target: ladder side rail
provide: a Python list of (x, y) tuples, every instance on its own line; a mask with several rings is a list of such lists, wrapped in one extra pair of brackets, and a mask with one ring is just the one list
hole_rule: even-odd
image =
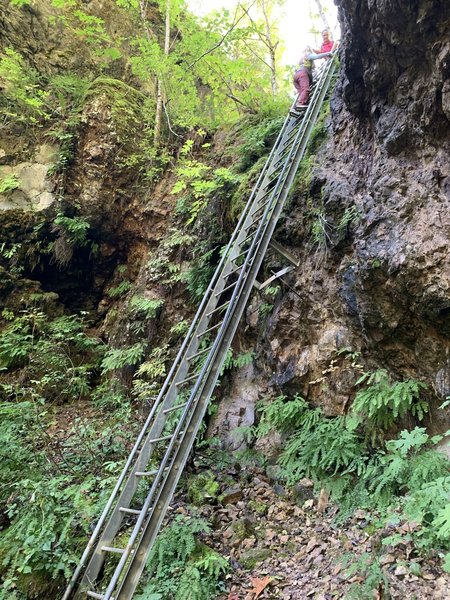
[[(179, 443), (181, 444), (190, 432), (185, 424), (185, 421), (191, 408), (195, 402), (198, 391), (204, 386), (203, 382), (209, 371), (211, 362), (222, 342), (223, 333), (226, 329), (227, 324), (234, 312), (230, 310), (234, 298), (239, 297), (235, 288), (233, 295), (218, 333), (216, 339), (200, 372), (192, 390), (190, 397), (184, 409), (183, 414), (179, 420), (165, 454), (161, 462), (159, 472), (153, 483), (138, 519), (134, 527), (126, 548), (117, 565), (104, 596), (104, 600), (109, 600), (132, 552), (134, 544), (137, 540), (148, 510), (155, 494), (158, 490), (161, 478), (174, 446), (177, 442), (180, 433), (184, 427), (183, 440)], [(250, 264), (250, 258), (248, 255), (239, 276), (238, 282), (245, 281), (244, 273), (246, 269), (245, 267)], [(261, 224), (255, 234), (255, 238), (252, 244), (252, 249), (255, 245), (257, 236), (261, 229)], [(170, 475), (170, 469), (165, 481), (162, 482), (162, 488)], [(269, 205), (265, 212), (266, 220), (269, 213)]]
[[(201, 417), (187, 427), (180, 422), (177, 430), (185, 426), (185, 436), (179, 447), (184, 449), (184, 459), (178, 464), (176, 469), (171, 469), (163, 485), (175, 488), (194, 441), (209, 400), (215, 386), (219, 370), (224, 361), (231, 339), (235, 332), (251, 291), (259, 269), (265, 255), (275, 227), (287, 196), (296, 171), (305, 149), (313, 124), (317, 117), (324, 97), (328, 88), (324, 81), (317, 95), (317, 99), (311, 110), (311, 116), (308, 123), (307, 135), (303, 135), (302, 143), (294, 158), (289, 166), (283, 189), (269, 221), (265, 223), (264, 237), (257, 249), (257, 256), (251, 265), (253, 276), (249, 276), (243, 279), (245, 268), (243, 268), (239, 278), (245, 282), (246, 292), (238, 294), (238, 284), (232, 296), (238, 299), (238, 305), (234, 311), (230, 310), (233, 298), (227, 311), (229, 319), (225, 318), (207, 362), (210, 363), (219, 353), (219, 360), (214, 370), (206, 363), (202, 369), (211, 381), (210, 389), (205, 396), (204, 406), (198, 401), (194, 410), (201, 410)], [(140, 571), (133, 574), (132, 590), (127, 590), (128, 573), (133, 573), (133, 569), (129, 567), (119, 591), (118, 600), (130, 598), (129, 592), (133, 593), (145, 563), (146, 556), (150, 550), (150, 543), (144, 543), (144, 550), (135, 552), (131, 564), (135, 562), (140, 554)], [(158, 512), (153, 512), (146, 527), (146, 531), (151, 531), (151, 535), (155, 538), (160, 525), (151, 530), (147, 527), (155, 515), (159, 515), (158, 521), (162, 522), (167, 507), (170, 502), (172, 495), (169, 491), (164, 501), (164, 505), (158, 506)], [(228, 343), (220, 343), (230, 323), (234, 323), (228, 335)], [(190, 399), (193, 401), (196, 388), (200, 388), (202, 380), (199, 376)], [(161, 488), (155, 502), (158, 503), (165, 488)], [(147, 541), (144, 531), (138, 546)], [(251, 250), (245, 262), (250, 263)], [(257, 246), (256, 236), (251, 246)], [(271, 208), (267, 207), (265, 214), (269, 214)], [(109, 590), (111, 594), (114, 589), (115, 584)], [(262, 222), (258, 229), (262, 229)], [(195, 419), (192, 415), (191, 422)], [(122, 592), (126, 595), (121, 596)]]
[[(255, 185), (238, 222), (228, 243), (227, 248), (223, 255), (199, 306), (189, 329), (180, 348), (154, 405), (155, 411), (175, 373), (188, 345), (190, 339), (195, 335), (195, 331), (198, 320), (205, 311), (207, 300), (213, 290), (227, 260), (227, 253), (232, 247), (252, 206), (258, 190), (273, 157), (277, 146), (280, 142), (289, 123), (288, 117), (284, 123), (282, 128)], [(89, 556), (111, 508), (133, 461), (153, 417), (153, 413), (150, 413), (137, 439), (114, 488), (100, 517), (77, 567), (69, 583), (62, 600), (69, 600), (76, 583)]]
[[(141, 431), (139, 438), (141, 448), (131, 470), (130, 469), (131, 463), (127, 460), (127, 473), (121, 479), (121, 484), (128, 474), (128, 478), (117, 499), (116, 505), (112, 508), (112, 502), (109, 503), (107, 521), (102, 530), (96, 547), (88, 563), (80, 585), (81, 589), (90, 587), (100, 571), (106, 558), (105, 553), (100, 549), (104, 546), (110, 546), (112, 541), (119, 530), (125, 515), (120, 509), (124, 507), (128, 507), (133, 498), (138, 485), (138, 479), (134, 473), (145, 471), (155, 445), (151, 440), (159, 437), (163, 430), (168, 416), (163, 412), (172, 407), (179, 393), (177, 387), (178, 382), (184, 378), (189, 368), (187, 360), (182, 360), (164, 396), (160, 394), (146, 422), (145, 431)], [(197, 351), (198, 341), (194, 335), (186, 350), (186, 356), (192, 355)], [(203, 313), (203, 319), (206, 328), (208, 320), (205, 316), (212, 305), (217, 304), (218, 299), (212, 296)], [(214, 291), (224, 286), (224, 279), (219, 279)], [(228, 261), (225, 266), (231, 271), (232, 262)], [(116, 483), (115, 496), (119, 492)], [(97, 538), (100, 531), (95, 531)], [(102, 526), (107, 519), (102, 520)], [(144, 435), (146, 439), (142, 442)], [(92, 550), (92, 543), (89, 549)]]
[[(226, 354), (246, 305), (259, 269), (265, 255), (272, 234), (271, 230), (265, 237), (266, 242), (263, 247), (259, 246), (255, 260), (249, 262), (251, 273), (244, 280), (245, 287), (237, 297), (238, 302), (236, 307), (222, 327), (222, 336), (210, 354), (212, 363), (205, 372), (206, 376), (196, 404), (189, 424), (185, 429), (185, 435), (169, 468), (167, 477), (160, 489), (155, 500), (156, 509), (151, 514), (129, 564), (124, 578), (117, 594), (117, 600), (125, 600), (130, 598), (135, 590), (147, 558), (160, 527), (171, 499), (188, 457), (215, 386), (219, 372), (225, 360)], [(106, 591), (105, 600), (109, 599), (114, 590), (115, 584)], [(200, 388), (200, 379), (196, 386)], [(274, 221), (272, 231), (276, 227)]]
[[(101, 518), (84, 553), (79, 565), (65, 593), (63, 600), (69, 597), (72, 590), (86, 559), (102, 525), (105, 520)], [(104, 513), (108, 512), (125, 476), (129, 466), (133, 459), (145, 433), (144, 434), (145, 425), (143, 431), (139, 436), (131, 453), (130, 454), (124, 469), (105, 508)], [(177, 357), (181, 355), (190, 337), (189, 333), (193, 334), (196, 319), (203, 310), (203, 301), (200, 305), (184, 343), (180, 349)], [(287, 118), (279, 135), (276, 143), (273, 147), (269, 158), (266, 162), (266, 166), (270, 164), (270, 159), (282, 137), (290, 118)], [(257, 190), (259, 181), (263, 178), (264, 172), (264, 168), (255, 186), (254, 186), (252, 194), (247, 204), (246, 208), (250, 208), (252, 202), (252, 198)], [(227, 249), (232, 245), (233, 239), (239, 232), (239, 225), (244, 219), (246, 211), (244, 210), (232, 237), (228, 245)], [(177, 361), (175, 361), (166, 381), (170, 379), (170, 376), (177, 366)], [(223, 253), (221, 263), (225, 263), (227, 252)], [(209, 288), (213, 288), (214, 279), (213, 275)], [(216, 270), (215, 274), (220, 275), (219, 273), (221, 264)], [(148, 422), (154, 416), (154, 412), (149, 415)], [(206, 300), (209, 290), (207, 290), (203, 300)], [(159, 396), (162, 397), (165, 389), (162, 389)], [(240, 270), (245, 272), (245, 267)]]

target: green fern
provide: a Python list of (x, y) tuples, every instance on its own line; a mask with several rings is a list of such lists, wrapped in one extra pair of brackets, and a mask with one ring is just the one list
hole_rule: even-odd
[(135, 366), (142, 358), (144, 353), (145, 347), (143, 343), (139, 343), (127, 348), (116, 349), (112, 348), (107, 351), (101, 363), (102, 373), (104, 373), (129, 366)]
[[(264, 437), (272, 430), (277, 430), (281, 432), (288, 432), (299, 428), (305, 423), (305, 419), (310, 417), (310, 413), (307, 417), (309, 408), (307, 402), (297, 394), (293, 400), (287, 400), (287, 396), (281, 395), (273, 400), (258, 406), (258, 411), (260, 414), (260, 418), (256, 433), (258, 438)], [(315, 413), (318, 417), (320, 413)]]
[(339, 472), (344, 473), (352, 473), (358, 470), (361, 457), (366, 451), (357, 433), (346, 428), (344, 417), (338, 417), (330, 419), (323, 418), (319, 412), (320, 420), (312, 419), (307, 427), (306, 422), (302, 428), (290, 437), (282, 454), (279, 461), (284, 470), (285, 475), (290, 482), (294, 482), (305, 475), (319, 481), (327, 477), (334, 476)]
[(236, 369), (242, 368), (251, 364), (252, 364), (254, 357), (254, 352), (245, 352), (247, 353), (242, 353), (238, 355), (234, 358), (232, 360), (232, 364), (233, 368), (238, 368)]
[(363, 480), (373, 495), (373, 500), (379, 504), (388, 505), (396, 495), (404, 493), (414, 493), (425, 485), (449, 473), (449, 462), (446, 457), (432, 449), (426, 449), (431, 440), (423, 428), (416, 427), (413, 431), (402, 431), (397, 439), (386, 442), (386, 452), (380, 452), (370, 461), (364, 474)]
[(131, 284), (128, 280), (124, 280), (121, 282), (115, 287), (110, 288), (107, 292), (108, 296), (112, 299), (116, 299), (120, 297), (125, 295), (129, 290), (131, 288)]
[(408, 412), (421, 421), (428, 410), (428, 403), (420, 398), (420, 394), (426, 387), (423, 383), (413, 380), (392, 383), (386, 370), (379, 370), (373, 373), (365, 373), (356, 384), (365, 383), (367, 387), (357, 393), (351, 410), (362, 418), (367, 428), (376, 434), (378, 430), (386, 431), (394, 425), (399, 418), (404, 417)]
[(228, 570), (228, 561), (204, 544), (198, 541), (197, 535), (205, 534), (210, 531), (209, 525), (203, 520), (198, 518), (177, 516), (171, 525), (160, 534), (150, 555), (147, 565), (148, 582), (145, 586), (142, 594), (138, 596), (136, 600), (147, 600), (158, 596), (167, 600), (208, 600), (216, 597), (219, 578)]
[(132, 297), (130, 304), (131, 312), (134, 317), (142, 317), (148, 319), (155, 318), (158, 313), (159, 309), (163, 306), (165, 300), (161, 299), (149, 299), (138, 295)]

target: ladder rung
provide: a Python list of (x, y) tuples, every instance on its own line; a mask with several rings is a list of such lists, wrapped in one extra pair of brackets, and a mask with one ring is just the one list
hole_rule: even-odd
[(244, 256), (248, 253), (249, 249), (248, 247), (247, 249), (242, 252), (233, 259), (233, 263), (234, 262), (240, 258)]
[(141, 513), (141, 511), (136, 509), (133, 509), (125, 507), (120, 507), (119, 510), (121, 512), (128, 513), (126, 514), (140, 515)]
[[(208, 312), (206, 316), (208, 317), (215, 313), (216, 312), (218, 312), (228, 306), (230, 302), (228, 301), (223, 304), (217, 307), (213, 310), (209, 312)], [(230, 276), (233, 272), (232, 270), (232, 272), (227, 275)]]
[(102, 546), (101, 549), (104, 552), (110, 552), (120, 554), (124, 554), (126, 549), (113, 547), (106, 546)]
[(250, 233), (245, 239), (240, 242), (242, 246), (245, 243), (254, 236), (254, 232)]
[[(259, 199), (258, 197), (257, 203), (255, 200), (254, 204), (258, 204), (266, 198), (271, 192), (269, 191), (267, 192), (265, 192)], [(253, 206), (252, 207), (253, 209)]]
[[(267, 200), (252, 213), (251, 214), (252, 217), (257, 213), (264, 209), (272, 200), (272, 197), (268, 197), (270, 198)], [(271, 189), (265, 196), (270, 195), (268, 196), (272, 196), (271, 192), (273, 191)]]
[[(203, 349), (188, 357), (187, 360), (190, 361), (195, 359), (204, 354), (210, 350), (212, 346), (207, 346), (207, 347)], [(215, 309), (215, 311), (210, 311), (212, 312), (207, 315), (208, 316), (219, 309)], [(223, 304), (221, 307), (224, 306)]]
[(184, 385), (184, 384), (197, 378), (199, 374), (200, 373), (196, 373), (186, 378), (179, 382), (176, 382), (175, 385), (178, 386)]
[[(285, 140), (286, 144), (285, 143), (285, 148), (287, 144), (290, 143), (291, 139), (292, 138), (296, 136), (299, 130), (299, 128), (298, 127), (294, 127), (287, 136)], [(301, 113), (299, 114), (303, 114), (305, 113)]]
[(289, 155), (294, 146), (293, 142), (285, 145), (283, 149), (281, 150), (273, 164), (274, 164), (275, 169), (273, 170), (276, 170), (277, 165), (285, 161), (286, 159)]
[[(151, 440), (149, 440), (149, 443), (156, 443), (161, 441), (165, 441), (173, 438), (173, 434), (168, 434), (168, 435), (155, 438)], [(180, 436), (184, 434), (184, 431), (180, 431), (178, 435), (180, 435)]]
[(236, 281), (222, 289), (220, 292), (215, 293), (216, 298), (218, 296), (219, 296), (225, 292), (231, 289), (236, 285), (237, 281)]
[(263, 218), (264, 215), (261, 215), (260, 217), (248, 225), (244, 228), (245, 230), (246, 231), (256, 224), (260, 222)]
[(199, 338), (222, 325), (222, 322), (220, 322), (212, 326), (196, 336), (198, 338)]
[(169, 408), (163, 410), (163, 414), (167, 414), (171, 412), (175, 411), (186, 406), (187, 402), (186, 402), (179, 404)]
[[(231, 275), (239, 271), (242, 267), (242, 265), (236, 267), (231, 271), (230, 271), (228, 275), (230, 276)], [(228, 301), (224, 304), (229, 304), (229, 301)]]
[(149, 476), (153, 476), (157, 474), (158, 472), (158, 470), (155, 470), (151, 471), (137, 471), (135, 472), (135, 476), (140, 477)]
[[(86, 594), (87, 596), (101, 600), (105, 597), (104, 595), (93, 591), (87, 591)], [(111, 600), (114, 600), (113, 596), (112, 598), (111, 596)]]

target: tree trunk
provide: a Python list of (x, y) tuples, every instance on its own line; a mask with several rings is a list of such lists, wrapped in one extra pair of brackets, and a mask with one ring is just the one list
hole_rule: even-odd
[[(159, 146), (161, 134), (161, 130), (163, 106), (163, 86), (161, 78), (157, 78), (156, 105), (154, 136), (154, 145), (155, 147)], [(164, 55), (168, 56), (170, 48), (170, 0), (166, 0), (165, 30)]]
[(315, 0), (318, 10), (320, 16), (324, 25), (324, 27), (331, 32), (328, 21), (321, 3), (321, 0)]
[(269, 55), (271, 74), (271, 82), (272, 96), (275, 97), (278, 90), (276, 78), (276, 50), (278, 43), (278, 41), (274, 43), (272, 42), (271, 31), (266, 4), (265, 0), (262, 0), (261, 4), (265, 22), (267, 45), (269, 51)]

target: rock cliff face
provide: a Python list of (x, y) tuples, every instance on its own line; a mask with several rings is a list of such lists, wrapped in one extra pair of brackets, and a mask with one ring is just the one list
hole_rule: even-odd
[[(439, 0), (418, 1), (400, 0), (382, 2), (338, 0), (342, 33), (340, 78), (332, 102), (332, 122), (328, 144), (320, 153), (319, 162), (309, 188), (309, 203), (300, 198), (279, 235), (301, 259), (302, 266), (296, 273), (293, 289), (281, 299), (266, 333), (271, 342), (265, 345), (265, 359), (274, 372), (270, 383), (301, 394), (316, 403), (324, 405), (330, 414), (343, 413), (355, 393), (354, 385), (358, 370), (388, 369), (395, 378), (414, 378), (426, 382), (432, 395), (443, 401), (450, 393), (450, 171), (450, 116), (449, 112), (450, 68), (450, 22), (447, 3)], [(307, 228), (313, 218), (321, 235), (312, 240)], [(435, 427), (445, 426), (443, 410), (433, 415)]]
[[(214, 427), (219, 433), (254, 421), (254, 402), (264, 390), (299, 393), (331, 414), (344, 413), (355, 394), (355, 383), (361, 370), (387, 369), (396, 378), (416, 378), (428, 383), (430, 396), (441, 402), (450, 392), (450, 176), (450, 24), (446, 0), (338, 0), (342, 33), (340, 78), (331, 104), (332, 113), (327, 144), (321, 151), (306, 197), (298, 192), (277, 237), (299, 257), (302, 265), (289, 280), (290, 287), (278, 296), (273, 313), (263, 326), (255, 321), (256, 300), (251, 303), (241, 335), (244, 346), (256, 348), (256, 363), (240, 373), (222, 388), (227, 399), (220, 409)], [(168, 193), (174, 183), (165, 178), (147, 198), (134, 185), (134, 173), (117, 165), (122, 142), (113, 122), (111, 99), (100, 90), (92, 93), (83, 110), (73, 158), (64, 183), (65, 203), (78, 205), (81, 216), (89, 220), (98, 252), (95, 257), (82, 250), (71, 258), (63, 274), (51, 261), (41, 263), (41, 272), (29, 268), (24, 275), (40, 281), (46, 292), (57, 292), (62, 303), (70, 308), (91, 310), (101, 321), (111, 304), (105, 294), (119, 264), (127, 264), (129, 278), (139, 283), (152, 298), (153, 291), (144, 279), (148, 249), (157, 256), (159, 243), (169, 228), (175, 200)], [(50, 224), (55, 217), (57, 190), (47, 175), (55, 149), (42, 139), (32, 142), (4, 133), (0, 137), (1, 176), (15, 175), (20, 186), (0, 199), (1, 218), (10, 239), (35, 225), (32, 217), (16, 220), (17, 210), (30, 214), (39, 209)], [(1, 0), (1, 45), (17, 47), (38, 71), (57, 72), (59, 68), (88, 69), (90, 57), (73, 52), (74, 40), (59, 39), (58, 26), (50, 27), (48, 3), (39, 1), (20, 10)], [(160, 290), (165, 297), (165, 318), (184, 319), (182, 293), (173, 299)], [(111, 10), (115, 3), (94, 3), (109, 29), (122, 22)], [(123, 75), (127, 70), (124, 60), (113, 67)], [(0, 287), (4, 301), (14, 285)], [(444, 416), (441, 410), (433, 416), (437, 428)], [(107, 317), (102, 330), (111, 326)]]

